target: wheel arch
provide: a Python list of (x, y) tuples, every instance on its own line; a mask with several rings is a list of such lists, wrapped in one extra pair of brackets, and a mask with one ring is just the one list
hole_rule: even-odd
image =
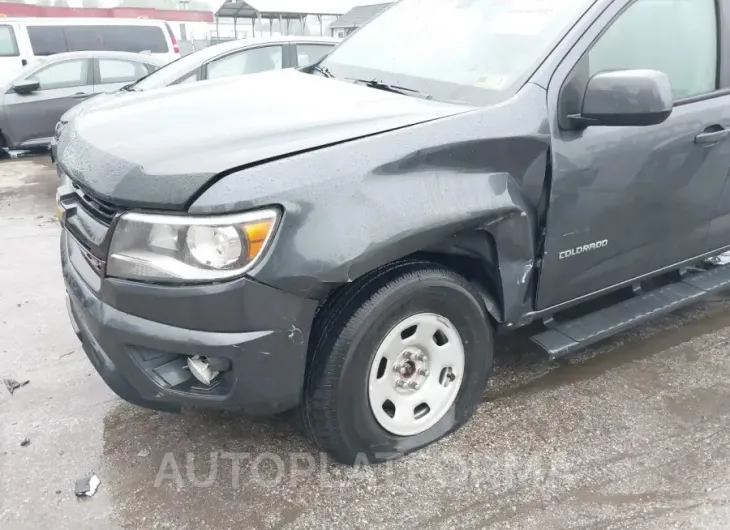
[(456, 272), (472, 283), (479, 293), (488, 313), (495, 322), (504, 322), (504, 296), (496, 243), (492, 234), (487, 231), (471, 231), (461, 233), (442, 241), (423, 250), (411, 254), (407, 259), (417, 259), (438, 264)]
[(419, 248), (409, 245), (407, 240), (391, 241), (387, 248), (379, 248), (378, 254), (379, 260), (360, 259), (350, 267), (347, 275), (350, 281), (329, 283), (324, 294), (318, 297), (322, 302), (321, 306), (329, 303), (338, 292), (371, 279), (373, 274), (405, 261), (424, 261), (443, 266), (461, 275), (471, 282), (479, 292), (487, 311), (496, 324), (515, 322), (531, 309), (534, 300), (535, 270), (535, 218), (526, 209), (505, 215), (487, 223), (482, 222), (474, 227), (441, 237)]
[(458, 233), (425, 248), (398, 258), (367, 271), (348, 282), (334, 285), (323, 299), (317, 314), (322, 315), (322, 310), (330, 307), (340, 299), (357, 290), (358, 286), (371, 281), (384, 271), (404, 264), (421, 262), (441, 266), (457, 273), (470, 282), (478, 292), (487, 312), (495, 324), (504, 322), (504, 289), (499, 265), (497, 244), (493, 235), (487, 230), (471, 230)]

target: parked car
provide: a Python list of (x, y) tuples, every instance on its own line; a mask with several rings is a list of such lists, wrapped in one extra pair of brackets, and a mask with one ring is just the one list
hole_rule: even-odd
[(380, 462), (417, 450), (462, 427), (482, 400), (492, 364), (495, 335), (535, 323), (533, 342), (554, 359), (730, 286), (730, 266), (711, 266), (706, 258), (730, 249), (730, 64), (721, 52), (730, 34), (725, 0), (581, 0), (534, 5), (500, 0), (433, 2), (402, 0), (353, 34), (312, 67), (146, 93), (78, 115), (60, 139), (58, 167), (71, 182), (59, 198), (63, 208), (61, 257), (72, 323), (92, 364), (113, 390), (132, 403), (163, 411), (193, 405), (267, 414), (299, 407), (306, 430), (321, 448), (343, 463)]
[(82, 51), (116, 51), (136, 53), (149, 52), (152, 56), (170, 62), (180, 57), (179, 46), (169, 24), (164, 21), (141, 19), (85, 18), (0, 18), (0, 85), (16, 77), (25, 66), (33, 65), (38, 59), (59, 53)]
[[(339, 40), (334, 38), (298, 36), (300, 37), (272, 37), (230, 41), (205, 48), (183, 57), (158, 70), (146, 77), (123, 88), (121, 94), (137, 92), (197, 81), (217, 79), (278, 69), (308, 66), (320, 60)], [(74, 108), (62, 116), (57, 131), (59, 135), (66, 124), (78, 114), (89, 107), (106, 103), (112, 98), (119, 97), (119, 94), (108, 94), (107, 97), (96, 97)], [(56, 137), (52, 145), (52, 156), (55, 156)]]
[(0, 88), (0, 148), (23, 149), (48, 146), (54, 135), (54, 128), (63, 114), (70, 108), (99, 93), (116, 90), (130, 82), (150, 74), (165, 64), (163, 59), (148, 55), (119, 52), (71, 52), (48, 57), (33, 66), (28, 66), (13, 80)]

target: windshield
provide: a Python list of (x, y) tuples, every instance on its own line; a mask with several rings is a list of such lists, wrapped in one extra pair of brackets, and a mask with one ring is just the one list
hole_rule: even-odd
[(378, 81), (412, 89), (438, 100), (479, 104), (493, 103), (506, 98), (519, 89), (569, 29), (595, 0), (401, 0), (352, 35), (331, 52), (320, 65), (336, 77)]

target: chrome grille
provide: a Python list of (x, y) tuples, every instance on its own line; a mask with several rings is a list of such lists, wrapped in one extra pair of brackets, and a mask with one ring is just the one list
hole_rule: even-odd
[(107, 225), (109, 225), (115, 216), (121, 209), (115, 205), (100, 199), (91, 194), (88, 190), (83, 189), (75, 183), (72, 182), (72, 187), (78, 199), (79, 204), (91, 215)]

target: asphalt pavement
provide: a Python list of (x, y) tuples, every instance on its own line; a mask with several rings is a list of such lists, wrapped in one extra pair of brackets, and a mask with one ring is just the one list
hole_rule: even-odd
[[(47, 157), (27, 157), (0, 163), (0, 377), (29, 383), (11, 393), (0, 383), (0, 529), (168, 528), (175, 529), (431, 528), (610, 529), (729, 528), (730, 520), (730, 298), (726, 293), (648, 326), (621, 335), (568, 360), (549, 362), (529, 345), (525, 330), (499, 340), (494, 378), (472, 421), (461, 431), (415, 455), (380, 467), (345, 467), (329, 461), (283, 417), (253, 420), (231, 413), (189, 410), (177, 415), (143, 410), (121, 401), (105, 385), (86, 359), (67, 319), (58, 252), (59, 225), (53, 220), (56, 174)], [(102, 483), (93, 497), (77, 498), (74, 493), (75, 480), (96, 475)]]

